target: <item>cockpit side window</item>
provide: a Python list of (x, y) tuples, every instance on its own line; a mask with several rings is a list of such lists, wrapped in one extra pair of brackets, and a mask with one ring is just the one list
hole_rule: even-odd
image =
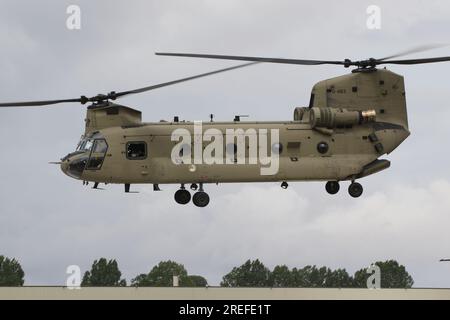
[(87, 164), (86, 169), (91, 170), (97, 170), (101, 169), (108, 147), (108, 145), (104, 139), (96, 139), (93, 143), (91, 140), (92, 146), (89, 148), (92, 149), (89, 160)]
[(106, 153), (108, 147), (106, 141), (104, 140), (96, 140), (95, 143), (93, 150), (93, 153)]
[(144, 142), (128, 142), (126, 146), (126, 153), (127, 159), (132, 160), (142, 160), (147, 158), (147, 144)]

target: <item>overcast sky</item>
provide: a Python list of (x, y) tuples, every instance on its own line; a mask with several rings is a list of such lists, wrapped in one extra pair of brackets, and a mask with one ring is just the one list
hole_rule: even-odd
[[(313, 264), (346, 269), (351, 273), (377, 260), (396, 259), (407, 267), (418, 287), (450, 287), (450, 263), (438, 263), (440, 258), (450, 257), (450, 151), (449, 62), (434, 65), (394, 66), (390, 69), (405, 76), (411, 135), (388, 159), (392, 161), (391, 169), (361, 180), (366, 190), (360, 199), (351, 199), (346, 192), (347, 183), (342, 183), (342, 192), (334, 197), (326, 194), (323, 183), (291, 183), (289, 190), (282, 190), (276, 183), (206, 186), (212, 201), (206, 209), (177, 205), (172, 198), (177, 186), (162, 186), (164, 192), (153, 193), (150, 186), (132, 186), (140, 194), (123, 194), (123, 186), (108, 186), (106, 191), (94, 191), (65, 176), (57, 166), (48, 165), (74, 149), (84, 127), (85, 108), (75, 104), (35, 109), (0, 109), (0, 254), (19, 259), (25, 271), (27, 285), (63, 285), (66, 280), (66, 266), (76, 264), (85, 270), (99, 257), (116, 258), (127, 280), (150, 269), (161, 260), (170, 259), (183, 263), (190, 273), (204, 275), (211, 285), (218, 285), (223, 275), (249, 258), (260, 258), (270, 269), (277, 264), (299, 267)], [(233, 65), (235, 62), (186, 59), (154, 56), (154, 51), (176, 51), (314, 59), (354, 59), (386, 56), (418, 45), (450, 42), (450, 3), (446, 1), (263, 1), (259, 0), (183, 1), (43, 1), (0, 0), (0, 101), (76, 97), (149, 85)], [(206, 120), (212, 112), (218, 120), (230, 120), (236, 114), (249, 114), (253, 120), (291, 120), (294, 107), (308, 105), (311, 87), (318, 81), (347, 73), (347, 69), (336, 66), (301, 66), (264, 64), (122, 99), (121, 103), (143, 110), (144, 121), (157, 121), (178, 115), (181, 119)], [(66, 8), (72, 4), (80, 5), (82, 15), (81, 30), (68, 30)], [(381, 30), (368, 30), (366, 8), (372, 3), (381, 7)], [(449, 47), (411, 56), (449, 56)]]

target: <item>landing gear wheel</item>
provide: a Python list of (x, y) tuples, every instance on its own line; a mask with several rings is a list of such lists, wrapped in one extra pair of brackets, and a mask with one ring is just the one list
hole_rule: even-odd
[(181, 189), (176, 192), (174, 197), (176, 202), (179, 204), (185, 205), (185, 204), (189, 203), (191, 199), (191, 195), (190, 192), (184, 189)]
[(328, 193), (333, 195), (339, 192), (340, 186), (338, 181), (328, 181), (325, 186), (326, 190)]
[(209, 203), (210, 199), (208, 194), (206, 192), (200, 191), (196, 193), (195, 193), (193, 197), (193, 203), (198, 207), (206, 207)]
[(354, 198), (357, 198), (361, 196), (363, 192), (363, 188), (362, 185), (356, 182), (352, 182), (349, 187), (348, 190), (349, 194)]

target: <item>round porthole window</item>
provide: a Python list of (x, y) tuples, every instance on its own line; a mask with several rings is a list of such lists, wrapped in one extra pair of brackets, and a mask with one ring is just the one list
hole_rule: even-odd
[(179, 153), (179, 157), (181, 157), (181, 158), (185, 156), (189, 157), (191, 153), (191, 146), (188, 144), (183, 144), (180, 149)]
[(322, 142), (318, 143), (317, 147), (317, 151), (322, 154), (324, 154), (328, 152), (329, 148), (328, 144), (325, 142)]
[(283, 147), (281, 143), (274, 143), (272, 146), (272, 152), (279, 155), (280, 154), (282, 153)]
[(232, 143), (231, 143), (227, 145), (226, 146), (226, 150), (227, 154), (228, 154), (232, 156), (233, 156), (237, 154), (237, 145)]

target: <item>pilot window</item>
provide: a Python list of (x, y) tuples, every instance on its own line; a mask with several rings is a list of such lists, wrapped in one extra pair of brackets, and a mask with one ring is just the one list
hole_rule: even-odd
[(86, 169), (91, 170), (97, 170), (101, 169), (104, 160), (108, 147), (108, 146), (105, 140), (101, 139), (98, 139), (93, 142), (92, 150), (88, 161)]
[(133, 160), (142, 160), (147, 158), (147, 146), (145, 142), (131, 142), (127, 144), (126, 149), (126, 154), (128, 159)]
[(93, 149), (93, 153), (105, 153), (107, 150), (107, 145), (105, 140), (96, 140), (95, 143), (95, 145)]

